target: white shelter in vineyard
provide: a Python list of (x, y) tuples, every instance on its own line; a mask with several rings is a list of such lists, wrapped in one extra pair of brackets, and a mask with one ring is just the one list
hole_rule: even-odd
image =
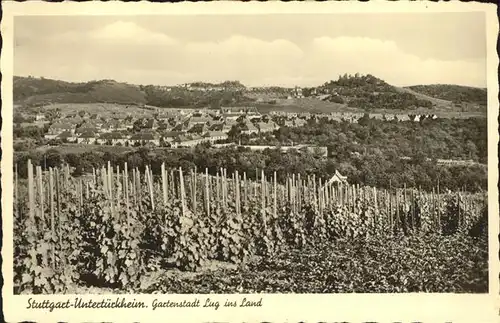
[(340, 185), (348, 184), (347, 180), (347, 176), (345, 176), (341, 174), (336, 170), (334, 175), (327, 181), (327, 185), (333, 185), (331, 184)]

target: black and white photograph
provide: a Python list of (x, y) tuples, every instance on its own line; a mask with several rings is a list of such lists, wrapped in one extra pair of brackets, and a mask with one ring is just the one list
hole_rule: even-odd
[(238, 14), (174, 15), (30, 15), (13, 17), (12, 144), (12, 188), (2, 194), (12, 194), (13, 265), (13, 295), (168, 294), (256, 294), (242, 306), (260, 306), (260, 294), (423, 293), (489, 294), (488, 197), (489, 116), (488, 95), (486, 14), (480, 11), (418, 12)]

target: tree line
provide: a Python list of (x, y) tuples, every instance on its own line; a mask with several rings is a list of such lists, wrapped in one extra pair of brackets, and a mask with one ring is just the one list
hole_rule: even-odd
[(108, 161), (116, 165), (124, 165), (125, 161), (130, 168), (137, 167), (144, 170), (147, 165), (151, 167), (154, 174), (160, 174), (160, 168), (163, 161), (170, 167), (188, 169), (198, 168), (201, 172), (208, 168), (210, 174), (214, 174), (224, 166), (230, 174), (237, 170), (240, 174), (246, 171), (248, 179), (256, 179), (262, 168), (269, 177), (276, 171), (278, 180), (282, 182), (291, 174), (313, 175), (324, 180), (329, 179), (337, 170), (348, 177), (349, 183), (374, 186), (381, 188), (398, 187), (419, 187), (425, 190), (431, 190), (439, 183), (441, 188), (453, 190), (481, 191), (487, 189), (487, 168), (480, 166), (471, 166), (443, 167), (431, 161), (413, 160), (402, 160), (393, 155), (368, 154), (343, 160), (333, 157), (324, 157), (300, 151), (282, 152), (278, 149), (267, 149), (263, 151), (255, 151), (241, 147), (232, 147), (213, 149), (208, 143), (191, 149), (153, 149), (142, 147), (126, 153), (89, 151), (81, 153), (68, 153), (55, 149), (51, 149), (45, 152), (34, 151), (14, 154), (14, 162), (17, 166), (20, 178), (26, 177), (26, 166), (29, 158), (36, 165), (41, 165), (43, 169), (68, 164), (72, 167), (74, 176), (92, 172), (92, 167), (99, 168), (106, 165)]

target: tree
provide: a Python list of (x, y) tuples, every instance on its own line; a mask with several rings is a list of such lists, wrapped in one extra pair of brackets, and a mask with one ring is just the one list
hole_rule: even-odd
[(477, 147), (474, 142), (473, 142), (470, 140), (468, 140), (465, 145), (465, 149), (466, 153), (467, 154), (469, 159), (476, 160), (478, 151)]
[(52, 167), (53, 168), (61, 166), (63, 159), (61, 154), (59, 150), (54, 149), (50, 149), (46, 151), (44, 164), (48, 167)]
[(18, 124), (23, 123), (25, 122), (25, 118), (19, 113), (15, 113), (13, 117), (13, 123), (17, 123)]
[(233, 125), (229, 132), (228, 133), (228, 138), (230, 141), (237, 142), (241, 137), (241, 132), (242, 134), (241, 127), (238, 123), (237, 125)]

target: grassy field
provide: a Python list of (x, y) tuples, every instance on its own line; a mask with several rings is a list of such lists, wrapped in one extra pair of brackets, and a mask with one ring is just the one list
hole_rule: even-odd
[[(281, 111), (293, 113), (307, 112), (314, 113), (328, 113), (332, 112), (355, 113), (363, 113), (368, 112), (362, 109), (349, 107), (344, 104), (340, 104), (321, 100), (313, 98), (296, 98), (292, 99), (281, 99), (276, 101), (276, 104), (262, 103), (255, 104), (261, 113), (268, 113), (272, 111)], [(456, 108), (452, 109), (451, 106), (439, 105), (433, 108), (420, 108), (408, 110), (398, 110), (378, 109), (370, 110), (370, 113), (395, 114), (435, 114), (439, 117), (444, 118), (461, 118), (482, 117), (486, 117), (486, 111), (466, 111), (462, 112), (456, 111)]]
[(36, 150), (43, 153), (51, 149), (55, 149), (63, 152), (67, 154), (72, 153), (77, 154), (91, 151), (96, 152), (124, 153), (130, 151), (136, 150), (138, 148), (134, 147), (113, 146), (103, 145), (99, 145), (77, 144), (64, 144), (56, 146), (45, 146), (37, 147)]
[(56, 104), (47, 105), (44, 109), (59, 109), (64, 114), (70, 114), (77, 113), (81, 111), (89, 112), (87, 113), (92, 114), (97, 114), (103, 118), (110, 117), (116, 114), (130, 114), (133, 116), (152, 116), (155, 111), (153, 110), (146, 109), (136, 105), (126, 105), (110, 103), (58, 103)]

